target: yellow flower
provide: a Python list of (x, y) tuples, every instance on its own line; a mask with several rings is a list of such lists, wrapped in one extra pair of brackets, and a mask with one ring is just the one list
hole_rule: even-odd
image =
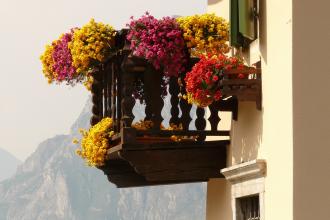
[[(138, 122), (134, 122), (136, 123), (132, 124), (132, 127), (138, 130), (148, 130), (152, 128), (153, 126), (153, 122), (150, 120), (141, 120)], [(179, 130), (183, 130), (183, 128), (182, 124), (177, 125), (173, 123), (172, 122), (168, 128), (165, 128), (161, 123), (160, 128), (162, 130), (167, 130), (172, 131)], [(173, 135), (169, 138), (173, 141), (178, 142), (182, 140), (183, 138), (183, 136), (179, 136)]]
[(42, 63), (43, 68), (42, 69), (43, 72), (48, 81), (48, 83), (52, 83), (54, 79), (55, 79), (57, 75), (55, 72), (52, 67), (54, 63), (54, 61), (52, 55), (54, 48), (53, 44), (49, 45), (46, 45), (45, 51), (44, 52), (40, 57), (40, 59)]
[(83, 137), (81, 141), (81, 149), (76, 150), (76, 153), (84, 159), (85, 159), (89, 166), (103, 166), (106, 159), (107, 151), (111, 146), (109, 139), (114, 135), (114, 132), (112, 131), (113, 121), (111, 118), (103, 118), (100, 122), (93, 126), (87, 131), (81, 129), (80, 131)]
[(209, 53), (227, 53), (229, 50), (228, 39), (229, 41), (229, 26), (228, 22), (224, 19), (213, 14), (205, 14), (201, 15), (197, 15), (176, 18), (183, 32), (183, 36), (185, 40), (186, 44), (190, 51), (193, 56), (198, 56), (202, 54)]
[(132, 123), (132, 127), (138, 130), (147, 130), (152, 128), (153, 126), (153, 122), (150, 120), (141, 120), (137, 122), (136, 121), (133, 125)]
[(79, 142), (79, 140), (75, 138), (72, 140), (73, 145), (74, 144), (78, 144)]
[(209, 106), (212, 102), (213, 100), (211, 98), (207, 99), (202, 99), (204, 100), (199, 99), (197, 100), (193, 98), (193, 94), (191, 93), (187, 93), (186, 99), (189, 104), (194, 104), (200, 107), (205, 107)]
[(100, 63), (104, 61), (105, 57), (110, 53), (113, 48), (114, 44), (114, 38), (116, 33), (113, 27), (102, 23), (98, 23), (91, 19), (89, 23), (74, 32), (73, 39), (69, 46), (72, 55), (73, 61), (73, 65), (77, 70), (77, 71), (86, 73), (92, 68)]

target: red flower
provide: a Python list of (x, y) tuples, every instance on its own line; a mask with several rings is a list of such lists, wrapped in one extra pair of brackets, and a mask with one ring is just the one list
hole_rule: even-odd
[[(241, 60), (235, 57), (231, 58), (226, 56), (222, 54), (216, 56), (208, 55), (201, 57), (200, 61), (194, 65), (191, 71), (187, 73), (185, 78), (186, 86), (186, 91), (188, 95), (188, 100), (190, 103), (194, 103), (201, 107), (205, 107), (209, 105), (214, 101), (220, 100), (222, 96), (220, 87), (218, 83), (219, 79), (223, 73), (227, 70), (233, 69), (244, 68), (243, 64)], [(245, 77), (244, 74), (240, 74), (236, 77)]]
[(214, 98), (216, 101), (220, 100), (221, 96), (222, 96), (220, 90), (219, 90), (214, 94)]
[(239, 74), (238, 75), (239, 80), (240, 79), (244, 79), (245, 77), (245, 75), (241, 73)]

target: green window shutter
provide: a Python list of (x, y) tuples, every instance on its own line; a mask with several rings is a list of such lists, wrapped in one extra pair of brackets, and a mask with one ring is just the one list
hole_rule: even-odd
[(239, 16), (238, 14), (239, 22), (239, 32), (246, 38), (251, 39), (249, 40), (254, 40), (256, 39), (255, 32), (255, 21), (253, 11), (254, 6), (253, 1), (254, 0), (238, 0)]
[(232, 46), (237, 47), (244, 47), (248, 45), (252, 41), (256, 39), (256, 25), (253, 9), (255, 0), (230, 0), (230, 42)]
[(239, 47), (242, 46), (242, 40), (239, 33), (239, 15), (238, 4), (238, 0), (230, 0), (230, 44), (235, 47)]

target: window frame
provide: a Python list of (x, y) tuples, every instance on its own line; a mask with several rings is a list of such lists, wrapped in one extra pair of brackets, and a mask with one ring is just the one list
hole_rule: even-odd
[(265, 192), (266, 163), (265, 160), (259, 159), (225, 168), (220, 171), (231, 184), (231, 200), (233, 216), (233, 219), (238, 220), (242, 220), (238, 218), (237, 200), (240, 198), (256, 195), (259, 195), (260, 220), (264, 220), (265, 218), (264, 210)]

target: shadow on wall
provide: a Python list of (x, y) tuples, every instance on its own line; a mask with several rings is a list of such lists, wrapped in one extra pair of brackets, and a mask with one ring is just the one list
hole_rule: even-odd
[(234, 165), (253, 160), (258, 158), (259, 149), (262, 141), (263, 124), (262, 115), (262, 111), (258, 111), (256, 108), (255, 103), (251, 102), (241, 102), (239, 105), (238, 120), (234, 122), (233, 121), (231, 139), (232, 140), (229, 155), (231, 155), (228, 165)]
[(216, 4), (217, 3), (222, 1), (224, 0), (208, 0), (208, 5)]
[[(232, 157), (229, 157), (228, 165), (233, 165), (257, 159), (262, 141), (263, 131), (263, 111), (258, 111), (255, 106), (255, 103), (249, 102), (240, 102), (239, 104), (238, 121), (233, 122), (231, 138), (232, 142), (231, 146), (229, 149), (229, 155)], [(264, 62), (267, 64), (267, 15), (266, 11), (267, 7), (267, 1), (259, 1), (259, 38), (260, 52)], [(216, 0), (209, 0), (209, 2), (219, 2)]]

